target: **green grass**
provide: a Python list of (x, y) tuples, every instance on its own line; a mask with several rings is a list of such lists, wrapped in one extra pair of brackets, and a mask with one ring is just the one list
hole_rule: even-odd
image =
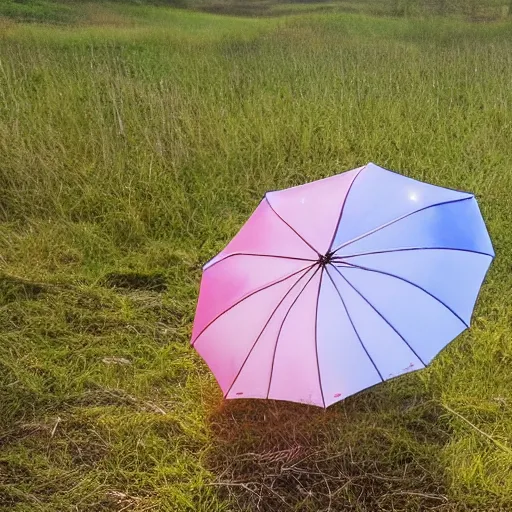
[[(454, 19), (398, 19), (329, 13), (267, 19), (244, 19), (146, 6), (87, 5), (78, 26), (0, 22), (0, 510), (27, 511), (107, 510), (216, 511), (255, 510), (337, 511), (512, 510), (512, 487), (511, 288), (510, 196), (512, 191), (512, 25), (508, 22), (477, 25)], [(371, 161), (438, 185), (475, 192), (498, 254), (480, 296), (471, 329), (450, 345), (427, 370), (385, 383), (323, 411), (293, 404), (252, 401), (224, 402), (211, 374), (188, 344), (202, 264), (226, 244), (255, 207), (264, 192), (331, 175)]]

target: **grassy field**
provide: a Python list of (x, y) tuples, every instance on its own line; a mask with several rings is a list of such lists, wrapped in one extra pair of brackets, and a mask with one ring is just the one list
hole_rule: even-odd
[[(2, 2), (0, 9), (0, 143), (0, 510), (19, 511), (350, 511), (512, 511), (512, 343), (510, 200), (512, 189), (512, 22), (505, 20), (479, 24), (455, 18), (394, 18), (335, 12), (248, 19), (142, 5), (41, 3)], [(472, 328), (443, 351), (430, 368), (378, 386), (323, 411), (312, 407), (259, 401), (223, 402), (214, 379), (188, 344), (202, 264), (224, 246), (250, 214), (265, 191), (320, 178), (370, 162), (440, 185), (475, 192), (488, 225), (497, 255), (478, 302)], [(20, 18), (46, 20), (53, 24), (19, 23)], [(19, 15), (35, 9), (40, 15)]]

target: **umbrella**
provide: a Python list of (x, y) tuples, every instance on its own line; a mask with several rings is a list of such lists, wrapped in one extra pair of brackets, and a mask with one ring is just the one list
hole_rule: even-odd
[(369, 163), (363, 167), (321, 180), (284, 190), (267, 193), (252, 215), (227, 247), (204, 266), (191, 342), (214, 374), (226, 398), (256, 398), (286, 400), (326, 407), (354, 393), (396, 376), (423, 368), (453, 339), (468, 327), (480, 287), (495, 253), (475, 198), (472, 194), (435, 186), (411, 179)]

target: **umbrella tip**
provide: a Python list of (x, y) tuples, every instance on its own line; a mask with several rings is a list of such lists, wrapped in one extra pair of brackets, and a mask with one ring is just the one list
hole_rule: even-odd
[(332, 259), (334, 255), (334, 252), (330, 251), (329, 251), (325, 254), (320, 256), (318, 261), (320, 265), (325, 266), (331, 263)]

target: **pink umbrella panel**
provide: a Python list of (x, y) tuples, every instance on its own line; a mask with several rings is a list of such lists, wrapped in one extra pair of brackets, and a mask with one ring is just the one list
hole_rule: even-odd
[(492, 245), (474, 195), (416, 181), (371, 164), (332, 177), (284, 190), (267, 193), (253, 214), (225, 249), (204, 266), (191, 342), (214, 374), (226, 398), (257, 398), (293, 401), (326, 407), (350, 395), (393, 377), (425, 367), (449, 342), (468, 327), (479, 290), (494, 255)]

